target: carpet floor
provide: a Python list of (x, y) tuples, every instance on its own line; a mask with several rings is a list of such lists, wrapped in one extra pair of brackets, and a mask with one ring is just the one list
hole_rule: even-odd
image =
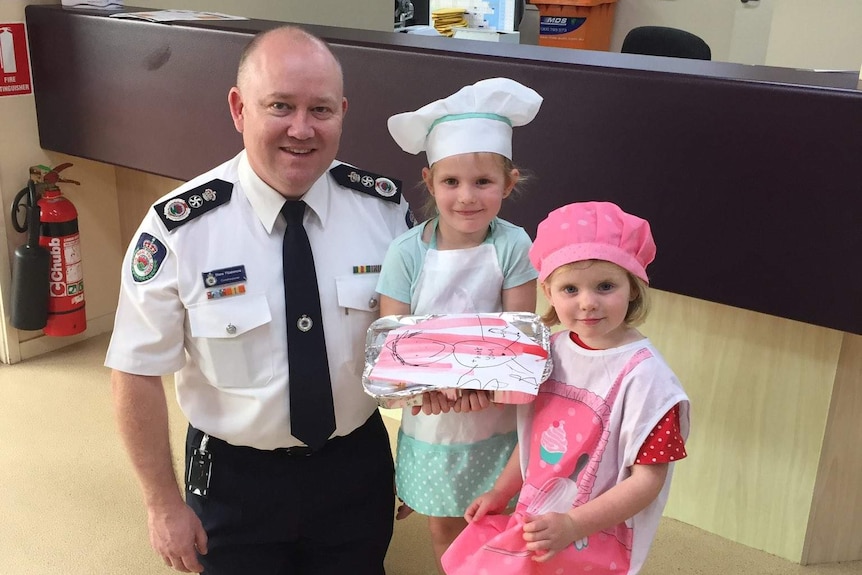
[[(150, 549), (138, 484), (118, 438), (112, 411), (108, 369), (102, 367), (108, 336), (100, 336), (15, 365), (0, 365), (0, 531), (0, 575), (99, 575), (103, 574), (164, 575), (171, 572)], [(761, 575), (862, 575), (862, 562), (840, 563), (803, 567), (774, 556), (732, 542), (678, 521), (664, 518), (643, 575), (673, 574), (704, 575), (744, 574)], [(397, 522), (386, 565), (388, 575), (434, 575), (435, 568), (424, 517), (416, 514)], [(171, 437), (175, 453), (181, 453), (186, 424), (175, 403), (171, 400)], [(397, 430), (398, 420), (385, 418), (392, 435)], [(169, 398), (173, 398), (172, 381), (165, 381)]]

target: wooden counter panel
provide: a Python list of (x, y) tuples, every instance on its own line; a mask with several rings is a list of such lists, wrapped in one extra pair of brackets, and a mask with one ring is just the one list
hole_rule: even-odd
[[(862, 559), (859, 536), (862, 499), (858, 479), (862, 473), (862, 459), (858, 447), (861, 442), (858, 413), (862, 412), (862, 395), (858, 384), (862, 376), (862, 337), (656, 290), (651, 291), (653, 307), (646, 324), (638, 328), (654, 343), (680, 379), (692, 402), (692, 431), (687, 443), (688, 458), (678, 462), (665, 515), (734, 541), (796, 562), (817, 563)], [(539, 292), (539, 314), (547, 310), (547, 301)]]
[(154, 202), (180, 185), (182, 181), (167, 178), (134, 170), (118, 168), (116, 172), (119, 211), (120, 217), (120, 238), (122, 246), (127, 246), (135, 236), (134, 235), (147, 211)]
[(654, 308), (642, 331), (653, 341), (680, 378), (692, 402), (692, 434), (687, 443), (689, 458), (677, 464), (666, 515), (733, 540), (799, 562), (808, 527), (808, 520), (838, 358), (844, 333), (654, 290)]
[(862, 558), (862, 491), (862, 449), (862, 386), (862, 336), (844, 334), (832, 395), (817, 480), (812, 500), (810, 524), (802, 556), (802, 564), (857, 560)]

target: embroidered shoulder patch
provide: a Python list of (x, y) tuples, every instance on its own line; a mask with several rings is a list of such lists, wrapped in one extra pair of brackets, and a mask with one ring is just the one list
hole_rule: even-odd
[(144, 283), (154, 278), (158, 273), (167, 254), (165, 246), (158, 238), (146, 233), (142, 233), (137, 241), (135, 249), (132, 254), (131, 262), (131, 271), (133, 279), (137, 283)]
[(398, 204), (401, 199), (401, 181), (358, 169), (346, 164), (341, 164), (329, 170), (338, 184), (344, 187), (365, 193), (378, 198)]
[(186, 223), (230, 201), (232, 192), (233, 184), (219, 179), (215, 179), (200, 186), (184, 192), (157, 204), (153, 208), (162, 220), (169, 232)]

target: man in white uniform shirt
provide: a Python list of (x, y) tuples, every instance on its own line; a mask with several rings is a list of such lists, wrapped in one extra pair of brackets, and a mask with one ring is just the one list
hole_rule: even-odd
[[(394, 181), (335, 161), (347, 106), (340, 65), (325, 43), (297, 28), (283, 27), (257, 35), (241, 56), (236, 85), (229, 94), (230, 111), (246, 147), (238, 156), (161, 198), (146, 215), (127, 253), (114, 332), (107, 355), (120, 431), (143, 489), (152, 547), (176, 571), (213, 574), (286, 573), (319, 574), (383, 574), (383, 559), (391, 537), (394, 504), (392, 459), (387, 435), (374, 400), (361, 390), (365, 329), (379, 315), (375, 290), (379, 268), (390, 241), (408, 228), (409, 213)], [(285, 293), (280, 255), (286, 226), (282, 207), (301, 198), (306, 204), (303, 222), (314, 258), (336, 428), (320, 446), (309, 446), (291, 433), (290, 391)], [(175, 372), (177, 401), (190, 423), (186, 446), (185, 501), (172, 468), (163, 375)]]

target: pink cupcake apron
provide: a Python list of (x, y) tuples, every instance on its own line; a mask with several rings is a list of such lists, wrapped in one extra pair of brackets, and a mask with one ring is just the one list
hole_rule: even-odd
[(443, 555), (443, 565), (447, 575), (477, 575), (485, 573), (497, 575), (563, 575), (588, 573), (592, 575), (626, 574), (631, 564), (632, 530), (624, 523), (577, 541), (545, 563), (532, 561), (533, 552), (527, 550), (523, 535), (524, 517), (536, 516), (552, 511), (561, 512), (583, 504), (592, 498), (596, 474), (608, 441), (610, 416), (621, 385), (626, 375), (643, 360), (653, 356), (648, 349), (642, 349), (633, 355), (616, 378), (607, 396), (603, 398), (589, 391), (552, 380), (543, 384), (534, 403), (534, 417), (530, 433), (533, 447), (530, 452), (525, 479), (515, 511), (512, 515), (488, 515), (468, 526)]

